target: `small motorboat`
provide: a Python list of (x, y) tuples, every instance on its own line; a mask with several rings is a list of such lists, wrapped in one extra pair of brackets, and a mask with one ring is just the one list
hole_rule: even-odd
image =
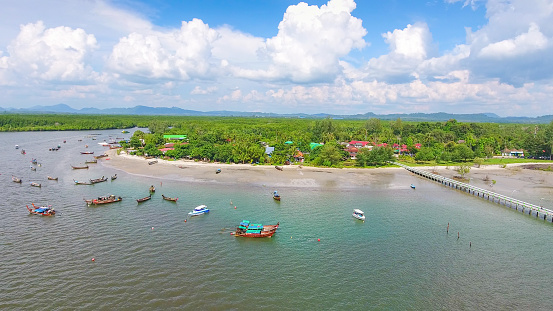
[(94, 154), (93, 150), (91, 153), (91, 151), (87, 151), (85, 152), (79, 152), (82, 154)]
[(203, 215), (201, 214), (209, 213), (209, 210), (206, 205), (201, 205), (196, 207), (195, 206), (194, 210), (188, 213), (189, 215), (194, 216)]
[(216, 174), (217, 174), (221, 173), (221, 169), (220, 168), (216, 170)]
[(40, 183), (32, 182), (29, 184), (34, 187), (41, 187), (41, 184)]
[(96, 164), (98, 162), (97, 159), (93, 159), (95, 160), (87, 160), (83, 163), (88, 164)]
[(19, 145), (15, 145), (15, 149), (19, 149)]
[(151, 165), (158, 163), (158, 161), (156, 160), (151, 160), (153, 161), (149, 161), (148, 164)]
[(18, 183), (22, 183), (22, 180), (21, 179), (14, 176), (12, 176), (12, 181)]
[(111, 180), (113, 181), (113, 180), (117, 179), (117, 174), (113, 175), (115, 176), (111, 176)]
[(75, 166), (71, 165), (72, 169), (88, 169), (89, 167), (88, 165), (82, 166)]
[(162, 198), (165, 200), (175, 202), (178, 200), (178, 197), (173, 198), (169, 197), (167, 197), (162, 194)]
[(143, 202), (151, 199), (151, 194), (148, 196), (140, 199), (136, 199), (137, 203), (141, 203)]
[(414, 184), (412, 184), (409, 186), (413, 189), (415, 189), (416, 188)]
[(353, 212), (352, 216), (357, 219), (365, 221), (365, 216), (363, 211), (358, 209), (354, 209)]
[(277, 191), (274, 191), (273, 195), (273, 199), (277, 201), (280, 201), (281, 200), (281, 196), (279, 195)]
[(28, 205), (26, 206), (30, 213), (31, 214), (33, 214), (45, 216), (54, 216), (56, 212), (50, 206), (46, 207), (36, 207), (32, 202), (32, 207), (34, 208), (29, 208)]
[(106, 204), (111, 203), (118, 202), (122, 201), (122, 197), (118, 197), (114, 195), (107, 195), (109, 196), (98, 197), (97, 199), (93, 199), (89, 200), (85, 199), (85, 202), (89, 205), (95, 205)]
[(58, 181), (58, 177), (55, 177), (47, 176), (48, 181), (49, 180), (53, 180)]
[(30, 166), (31, 171), (36, 171), (36, 167), (31, 166), (31, 168)]
[(152, 185), (153, 186), (149, 187), (149, 192), (151, 193), (155, 193), (155, 187)]

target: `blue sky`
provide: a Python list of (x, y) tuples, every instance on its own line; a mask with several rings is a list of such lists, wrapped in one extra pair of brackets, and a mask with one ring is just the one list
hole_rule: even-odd
[(553, 114), (550, 103), (553, 96), (553, 0), (487, 0), (369, 1), (339, 0), (302, 2), (286, 0), (201, 1), (135, 0), (6, 0), (0, 14), (0, 107), (26, 107), (64, 103), (76, 108), (93, 107), (104, 108), (142, 105), (210, 111), (221, 110), (350, 114), (373, 112), (378, 114), (423, 112), (475, 113), (490, 112), (503, 116), (535, 116)]

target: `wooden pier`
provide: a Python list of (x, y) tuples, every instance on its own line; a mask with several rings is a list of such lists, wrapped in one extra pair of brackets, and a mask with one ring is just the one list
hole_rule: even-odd
[(502, 204), (516, 210), (519, 210), (523, 213), (541, 218), (545, 220), (553, 222), (553, 210), (548, 209), (526, 202), (471, 185), (425, 171), (396, 162), (391, 162), (394, 164), (404, 168), (417, 175), (440, 183), (443, 185), (486, 199), (495, 203)]

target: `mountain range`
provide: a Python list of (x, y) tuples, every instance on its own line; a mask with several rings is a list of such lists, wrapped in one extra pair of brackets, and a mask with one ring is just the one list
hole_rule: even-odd
[(362, 119), (377, 118), (383, 120), (395, 120), (399, 118), (404, 121), (446, 121), (452, 119), (462, 122), (513, 123), (545, 124), (553, 121), (553, 115), (548, 115), (536, 117), (501, 117), (493, 113), (463, 114), (453, 114), (441, 112), (435, 113), (386, 114), (379, 115), (369, 112), (364, 114), (348, 115), (324, 114), (325, 113), (313, 114), (296, 113), (288, 114), (253, 112), (227, 111), (211, 111), (207, 112), (183, 109), (176, 107), (159, 107), (137, 106), (130, 108), (108, 108), (104, 109), (90, 108), (75, 109), (65, 104), (59, 104), (51, 106), (36, 106), (28, 108), (4, 108), (0, 107), (0, 112), (5, 113), (27, 113), (32, 114), (36, 113), (61, 114), (116, 115), (160, 115), (183, 116), (202, 116), (267, 117), (306, 118), (319, 119), (329, 117), (335, 119)]

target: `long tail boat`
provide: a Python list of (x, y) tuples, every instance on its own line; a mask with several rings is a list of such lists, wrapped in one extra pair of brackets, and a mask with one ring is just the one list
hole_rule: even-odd
[(105, 154), (101, 154), (103, 155), (94, 156), (95, 159), (100, 159), (104, 157), (107, 157), (109, 155)]
[(162, 194), (162, 197), (164, 200), (176, 202), (178, 199), (178, 197), (172, 198), (171, 197), (167, 197)]
[(93, 184), (107, 181), (109, 179), (103, 176), (101, 177), (103, 178), (91, 179), (90, 178), (90, 182)]
[(58, 177), (55, 177), (47, 176), (48, 181), (49, 180), (53, 180), (57, 181), (58, 179)]
[(32, 202), (32, 206), (33, 208), (28, 207), (28, 205), (26, 206), (30, 213), (31, 214), (33, 214), (45, 216), (54, 216), (56, 212), (55, 211), (54, 209), (50, 208), (50, 206), (46, 207), (36, 207)]
[(85, 164), (96, 164), (97, 163), (97, 159), (93, 160), (87, 160), (86, 159)]
[(151, 199), (151, 194), (148, 196), (143, 198), (137, 199), (136, 198), (137, 203), (141, 203), (143, 202)]
[(87, 200), (85, 198), (85, 202), (89, 205), (96, 205), (112, 203), (121, 201), (122, 199), (122, 197), (117, 197), (114, 195), (110, 195), (108, 196), (98, 197), (97, 199)]
[(89, 181), (81, 181), (73, 180), (76, 185), (91, 185), (93, 184)]
[(12, 176), (12, 181), (18, 183), (22, 183), (22, 180), (21, 179), (14, 176)]
[(34, 187), (41, 187), (41, 184), (40, 183), (32, 182), (29, 184)]
[(94, 152), (92, 151), (88, 151), (84, 152), (79, 152), (82, 154), (94, 154)]
[(250, 221), (246, 220), (243, 220), (232, 235), (237, 236), (244, 237), (259, 238), (272, 237), (278, 228), (279, 226), (279, 222), (275, 225), (250, 224)]
[(87, 169), (89, 168), (88, 165), (82, 166), (75, 166), (71, 165), (72, 169)]

